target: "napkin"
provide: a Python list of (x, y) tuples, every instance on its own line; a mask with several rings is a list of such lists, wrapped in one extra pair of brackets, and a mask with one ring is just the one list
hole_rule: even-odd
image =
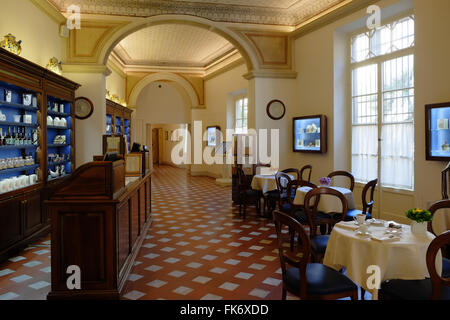
[(351, 230), (355, 230), (359, 229), (359, 226), (354, 223), (356, 222), (351, 221), (349, 222), (339, 222), (339, 223), (334, 226), (336, 226), (347, 229)]
[(392, 242), (401, 240), (400, 236), (386, 235), (382, 235), (374, 236), (375, 235), (371, 236), (371, 239), (375, 241), (382, 242)]

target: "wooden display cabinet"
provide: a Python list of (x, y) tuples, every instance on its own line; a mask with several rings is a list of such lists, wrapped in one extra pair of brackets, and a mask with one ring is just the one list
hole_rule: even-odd
[[(75, 97), (75, 91), (79, 85), (21, 57), (0, 48), (0, 196), (0, 261), (5, 260), (38, 238), (49, 232), (50, 226), (48, 217), (43, 213), (42, 202), (46, 197), (50, 188), (58, 188), (60, 179), (50, 184), (48, 180), (48, 151), (50, 146), (46, 140), (52, 135), (50, 126), (47, 122), (48, 115), (46, 106), (50, 96), (60, 99), (67, 105), (67, 119), (71, 118), (73, 102)], [(70, 130), (70, 169), (74, 164), (74, 131), (73, 120), (67, 120)], [(12, 141), (10, 133), (15, 133)]]
[(133, 110), (125, 107), (111, 100), (107, 99), (106, 102), (106, 135), (112, 136), (117, 135), (117, 136), (122, 135), (125, 137), (128, 146), (128, 150), (132, 149), (131, 148), (132, 141), (132, 126), (131, 115)]

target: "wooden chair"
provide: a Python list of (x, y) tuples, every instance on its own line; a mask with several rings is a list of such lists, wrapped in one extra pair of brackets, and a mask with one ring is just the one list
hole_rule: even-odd
[[(450, 277), (450, 245), (447, 245), (442, 251), (443, 260), (442, 265), (442, 276), (445, 277)], [(437, 211), (441, 209), (450, 209), (450, 200), (443, 200), (435, 203), (431, 206), (429, 210), (433, 217), (434, 218)], [(433, 224), (432, 221), (428, 223), (428, 230), (436, 236), (438, 236), (438, 235), (433, 228)]]
[[(300, 175), (299, 179), (302, 180), (309, 182), (311, 182), (312, 166), (310, 165), (305, 165), (300, 171)], [(308, 179), (304, 179), (303, 176), (305, 172), (309, 171), (308, 175)]]
[[(306, 194), (304, 202), (304, 207), (307, 219), (308, 219), (310, 227), (310, 235), (312, 251), (312, 254), (316, 261), (323, 259), (329, 239), (331, 231), (334, 225), (335, 224), (345, 219), (348, 209), (347, 201), (344, 195), (340, 192), (331, 188), (321, 187), (310, 191)], [(318, 212), (318, 206), (320, 202), (320, 196), (327, 195), (336, 197), (340, 200), (342, 208), (342, 212), (322, 213)], [(328, 234), (317, 235), (317, 227), (323, 225), (328, 226)], [(310, 206), (310, 201), (314, 196), (316, 200), (313, 207)]]
[[(333, 269), (318, 263), (309, 263), (310, 254), (311, 254), (310, 240), (302, 225), (289, 215), (276, 210), (273, 213), (277, 237), (279, 255), (281, 266), (283, 283), (282, 294), (282, 300), (286, 300), (287, 291), (299, 297), (303, 300), (328, 300), (349, 297), (353, 300), (358, 300), (358, 291), (357, 287), (351, 280), (341, 273)], [(289, 231), (288, 238), (285, 237), (283, 231), (287, 227)], [(294, 243), (290, 243), (295, 237), (297, 241)]]
[[(378, 182), (378, 178), (367, 183), (364, 187), (362, 193), (362, 198), (363, 210), (351, 209), (353, 210), (348, 210), (347, 214), (345, 218), (345, 221), (353, 221), (354, 218), (359, 214), (365, 214), (366, 216), (366, 220), (368, 219), (372, 219), (372, 212), (374, 204), (374, 194), (376, 186)], [(370, 189), (370, 200), (371, 201), (367, 202), (367, 194)]]
[[(442, 200), (433, 204), (429, 209), (429, 210), (433, 217), (434, 218), (436, 212), (441, 209), (450, 209), (450, 200)], [(432, 221), (429, 223), (428, 224), (428, 231), (432, 232), (433, 234), (437, 236), (436, 232), (433, 229)]]
[(287, 168), (289, 169), (285, 169), (280, 172), (282, 172), (288, 174), (295, 174), (296, 178), (294, 179), (299, 180), (300, 180), (301, 175), (300, 170), (299, 170), (295, 168)]
[(328, 175), (329, 178), (333, 178), (339, 176), (347, 177), (350, 181), (350, 190), (353, 191), (355, 183), (355, 181), (354, 176), (350, 173), (346, 171), (334, 171)]
[(435, 264), (437, 254), (442, 247), (450, 244), (450, 231), (447, 231), (434, 239), (430, 244), (427, 251), (426, 258), (427, 267), (430, 277), (424, 280), (388, 280), (382, 283), (379, 293), (380, 300), (450, 300), (450, 278), (445, 278), (438, 275)]
[(303, 180), (293, 180), (288, 183), (286, 193), (292, 195), (290, 198), (286, 198), (287, 201), (279, 207), (279, 210), (285, 213), (289, 214), (301, 223), (305, 225), (309, 225), (309, 222), (306, 216), (304, 209), (304, 204), (295, 204), (294, 202), (296, 194), (298, 188), (303, 187), (310, 187), (311, 189), (315, 189), (318, 187), (314, 184)]
[(242, 215), (242, 205), (244, 206), (243, 211), (243, 217), (245, 220), (246, 216), (247, 206), (251, 204), (255, 205), (259, 216), (261, 213), (261, 202), (262, 192), (258, 190), (253, 190), (242, 168), (239, 165), (237, 168), (238, 178), (239, 202), (239, 214)]
[(286, 173), (282, 172), (278, 172), (275, 174), (275, 178), (277, 189), (267, 192), (266, 197), (268, 203), (271, 211), (273, 211), (277, 206), (281, 207), (283, 203), (287, 201), (287, 186), (292, 180), (290, 176)]

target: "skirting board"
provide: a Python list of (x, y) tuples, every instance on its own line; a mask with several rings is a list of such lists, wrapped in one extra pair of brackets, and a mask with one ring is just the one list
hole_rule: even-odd
[(221, 178), (221, 175), (209, 172), (197, 171), (195, 172), (191, 171), (190, 174), (192, 176), (204, 176), (216, 179)]
[(177, 165), (170, 162), (164, 162), (166, 161), (162, 162), (162, 165), (165, 165), (177, 168), (183, 169), (187, 169), (186, 166), (187, 165)]

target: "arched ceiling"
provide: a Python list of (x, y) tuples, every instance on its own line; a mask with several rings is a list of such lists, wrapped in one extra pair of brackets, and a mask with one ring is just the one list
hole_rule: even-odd
[(130, 35), (121, 41), (116, 47), (113, 52), (121, 61), (125, 65), (165, 66), (186, 67), (198, 67), (203, 68), (226, 55), (235, 50), (234, 46), (225, 39), (217, 34), (206, 29), (190, 25), (172, 24), (161, 24), (142, 29)]
[(170, 14), (191, 15), (209, 19), (215, 21), (239, 23), (261, 24), (285, 26), (296, 26), (319, 15), (323, 12), (342, 4), (349, 3), (349, 0), (170, 0), (89, 0), (47, 0), (61, 12), (66, 12), (69, 5), (76, 5), (80, 7), (82, 13), (140, 17), (147, 17), (164, 14)]

